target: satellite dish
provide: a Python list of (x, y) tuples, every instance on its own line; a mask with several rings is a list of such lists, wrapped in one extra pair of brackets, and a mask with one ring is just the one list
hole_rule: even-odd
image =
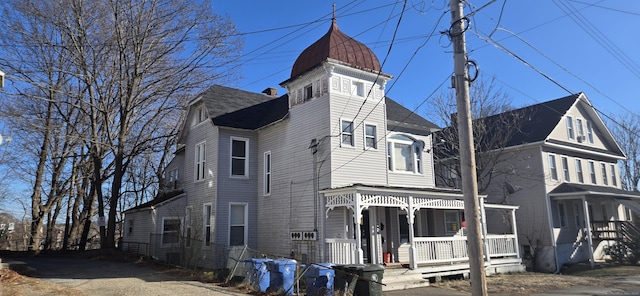
[(515, 185), (510, 184), (509, 182), (505, 182), (505, 188), (509, 194), (512, 194), (518, 191), (522, 190), (522, 187)]

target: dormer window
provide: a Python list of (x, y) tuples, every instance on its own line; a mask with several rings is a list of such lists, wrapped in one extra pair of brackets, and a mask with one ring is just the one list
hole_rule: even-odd
[(387, 151), (389, 170), (395, 172), (404, 172), (420, 174), (422, 173), (422, 150), (424, 145), (421, 141), (417, 141), (412, 138), (405, 135), (393, 135), (389, 137), (387, 145)]

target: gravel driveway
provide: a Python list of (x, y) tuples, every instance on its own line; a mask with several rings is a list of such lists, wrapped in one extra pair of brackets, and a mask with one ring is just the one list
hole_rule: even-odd
[(66, 258), (49, 258), (39, 257), (37, 258), (14, 258), (10, 260), (24, 262), (37, 271), (31, 276), (50, 282), (84, 292), (88, 295), (133, 295), (137, 296), (156, 295), (246, 295), (209, 283), (203, 283), (193, 280), (182, 280), (172, 276), (166, 271), (139, 264), (98, 260)]

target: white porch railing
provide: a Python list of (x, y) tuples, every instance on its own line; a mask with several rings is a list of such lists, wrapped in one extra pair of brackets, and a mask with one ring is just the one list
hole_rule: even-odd
[(517, 256), (518, 254), (516, 248), (519, 246), (516, 246), (516, 239), (515, 234), (509, 234), (501, 235), (489, 234), (486, 236), (488, 252), (490, 258), (498, 257), (513, 256)]
[(327, 248), (328, 261), (335, 264), (353, 264), (357, 262), (356, 257), (356, 241), (353, 239), (327, 239), (325, 240)]
[(468, 261), (467, 236), (456, 236), (452, 237), (415, 237), (416, 257), (417, 264), (426, 263), (456, 262), (459, 261)]
[[(468, 245), (466, 236), (454, 236), (452, 237), (415, 237), (414, 239), (416, 250), (416, 264), (446, 263), (464, 261), (468, 261)], [(355, 240), (349, 239), (326, 239), (327, 251), (329, 262), (340, 264), (347, 264), (356, 263), (356, 244)], [(486, 236), (487, 248), (487, 252), (490, 258), (513, 256), (517, 256), (516, 243), (516, 238), (514, 234), (500, 235), (491, 234)]]

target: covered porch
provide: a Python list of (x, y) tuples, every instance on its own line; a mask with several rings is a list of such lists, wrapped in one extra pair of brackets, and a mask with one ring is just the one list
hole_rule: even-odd
[(589, 261), (593, 268), (598, 261), (606, 260), (605, 248), (623, 240), (640, 239), (640, 231), (634, 222), (634, 217), (640, 216), (640, 193), (624, 191), (619, 188), (578, 184), (562, 184), (549, 193), (551, 225), (556, 254), (557, 266), (574, 263)]
[[(444, 272), (453, 269), (464, 269), (468, 264), (468, 248), (464, 217), (464, 206), (462, 193), (456, 190), (379, 187), (358, 185), (321, 191), (325, 198), (326, 211), (325, 256), (327, 261), (336, 264), (370, 263), (402, 265), (411, 269), (427, 269)], [(520, 265), (521, 261), (517, 237), (515, 214), (517, 206), (486, 204), (481, 201), (481, 209), (485, 262), (490, 264), (492, 260), (496, 262)], [(500, 212), (500, 222), (488, 227), (486, 218), (488, 211)]]

